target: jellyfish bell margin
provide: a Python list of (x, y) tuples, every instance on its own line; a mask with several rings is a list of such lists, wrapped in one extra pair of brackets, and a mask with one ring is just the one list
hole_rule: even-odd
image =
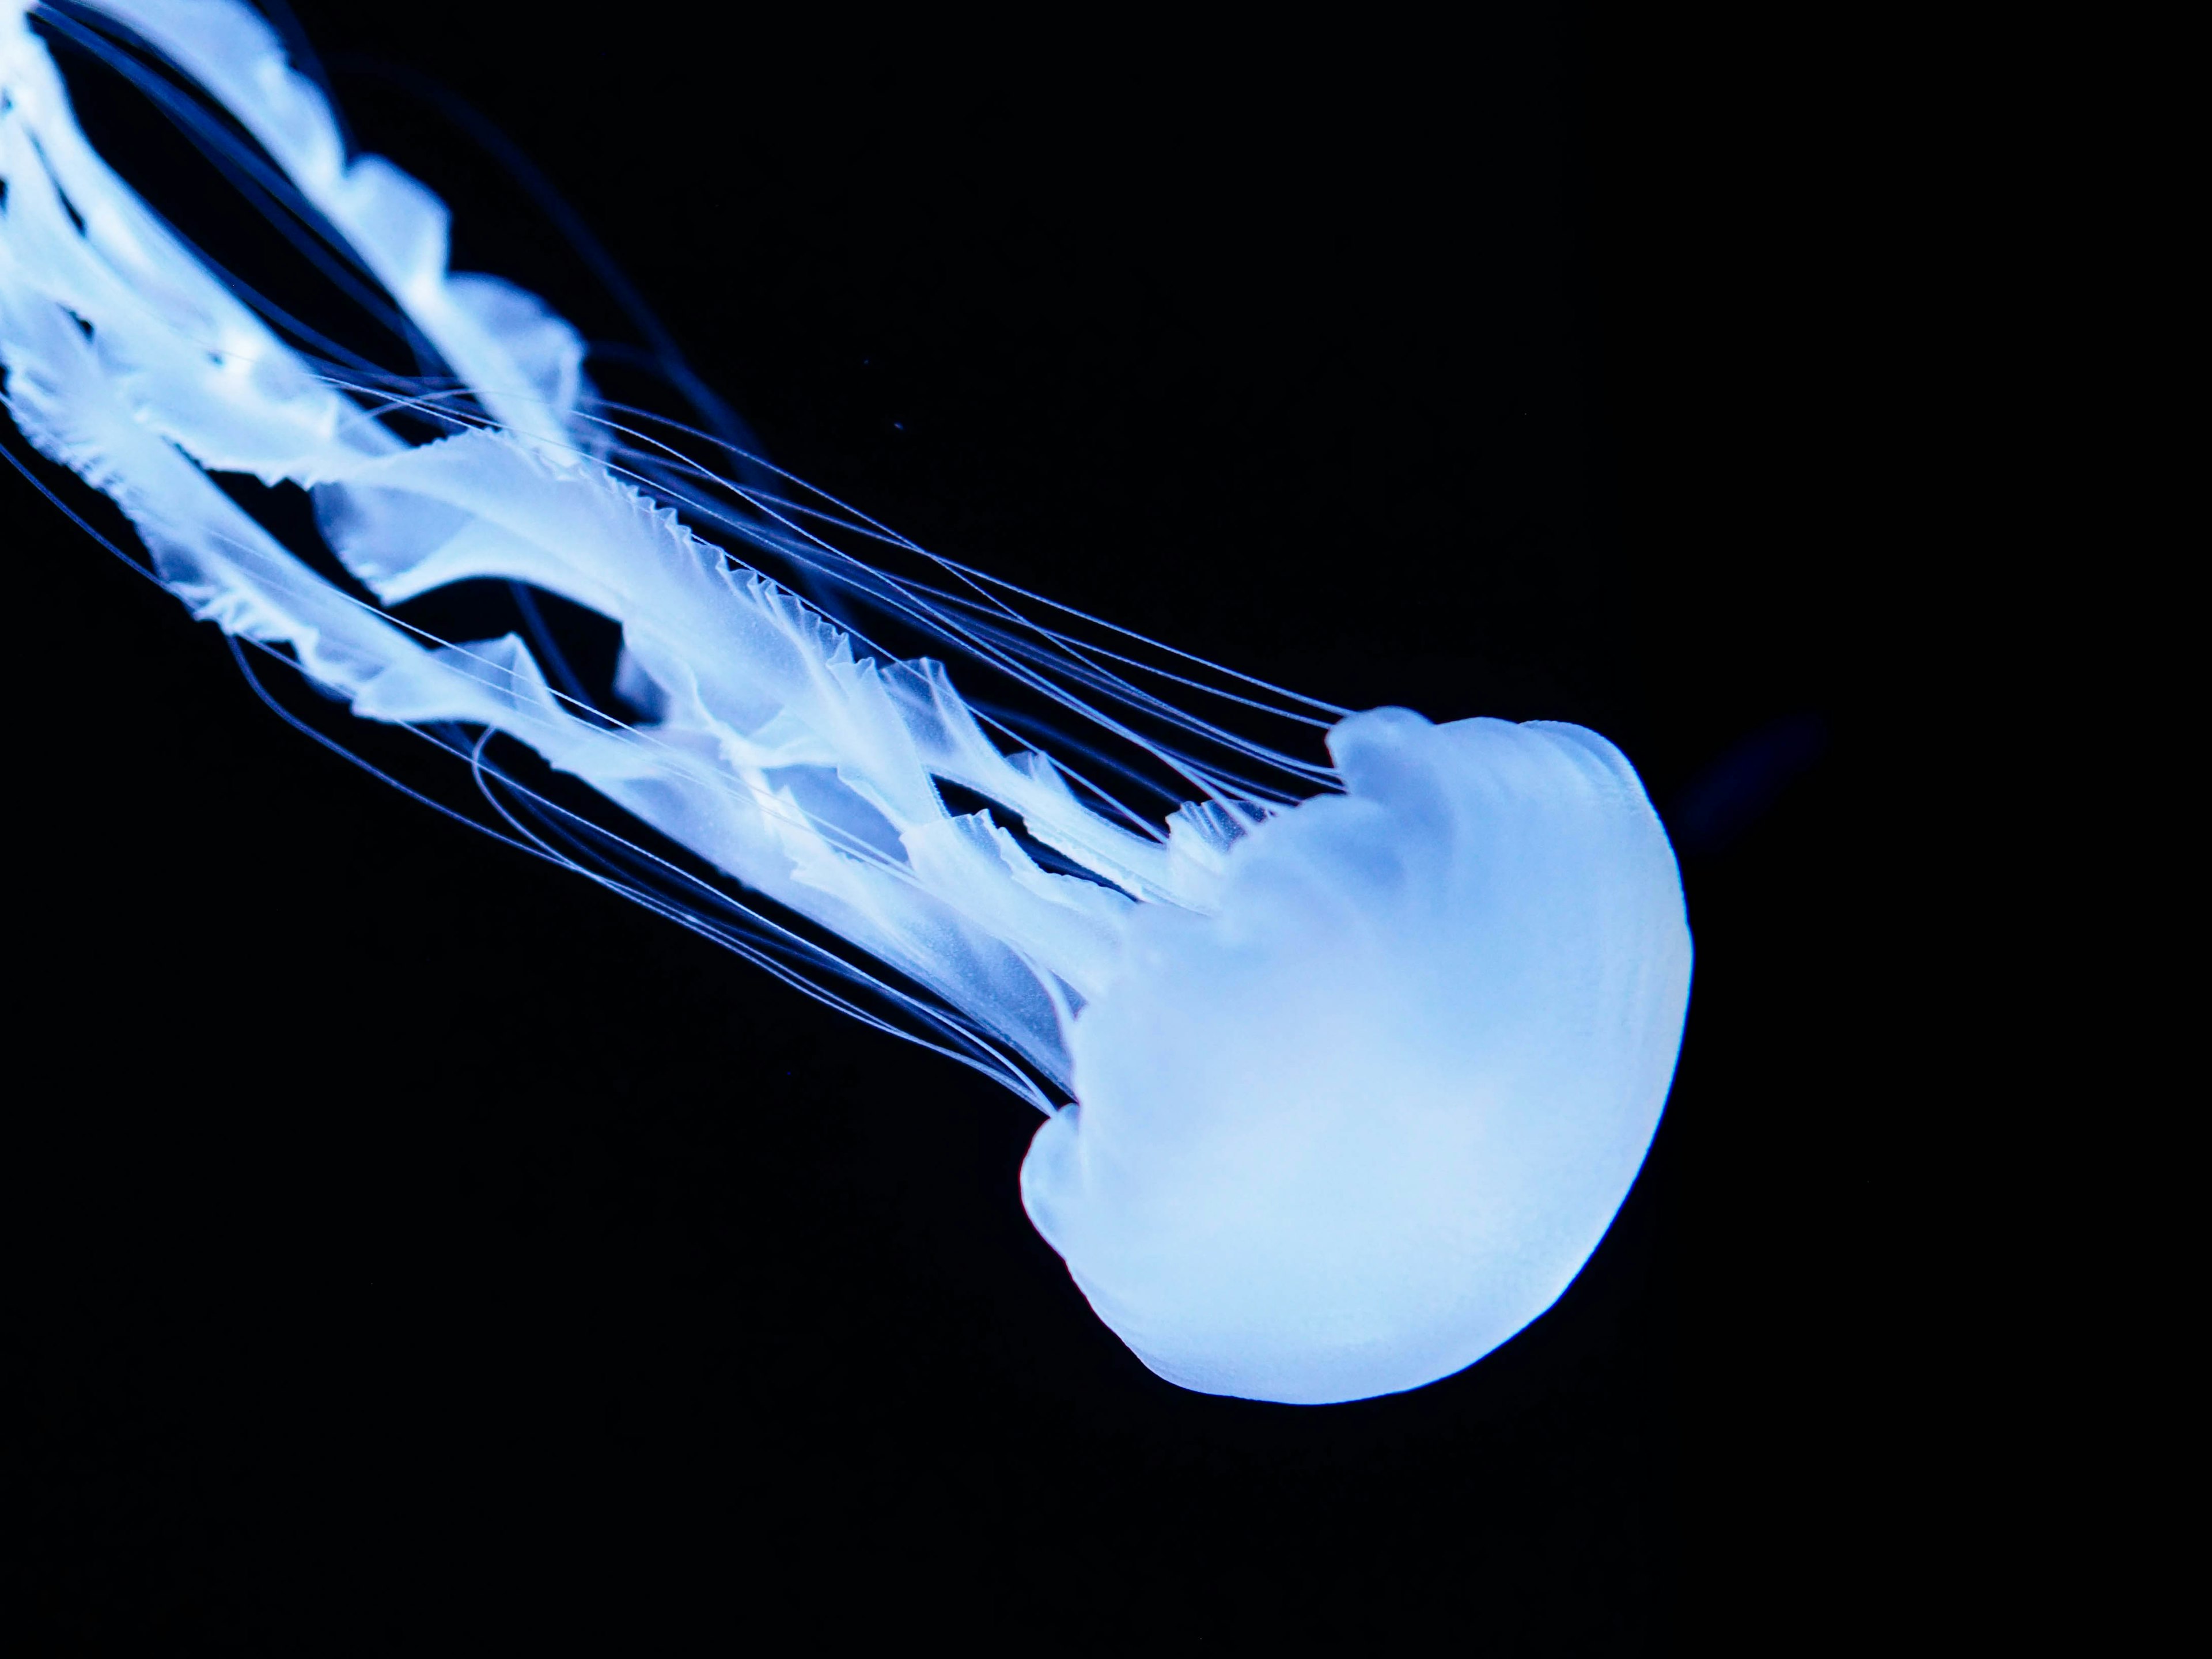
[[(1022, 1202), (1101, 1316), (1154, 1371), (1188, 1389), (1317, 1404), (1411, 1389), (1471, 1364), (1552, 1305), (1593, 1252), (1635, 1179), (1662, 1109), (1686, 1011), (1691, 949), (1674, 855), (1632, 767), (1606, 740), (1576, 726), (1472, 720), (1440, 726), (1402, 708), (1348, 714), (1329, 731), (1332, 773), (1176, 710), (998, 599), (986, 607), (861, 572), (978, 675), (1005, 669), (1060, 705), (1059, 760), (965, 702), (940, 663), (898, 660), (694, 532), (661, 493), (755, 556), (830, 555), (790, 526), (828, 499), (748, 500), (777, 523), (719, 512), (736, 487), (644, 465), (643, 441), (589, 409), (579, 337), (539, 301), (497, 278), (446, 270), (444, 204), (382, 160), (348, 155), (322, 91), (289, 68), (276, 37), (237, 0), (98, 0), (70, 12), (117, 20), (254, 135), (260, 155), (208, 128), (239, 167), (282, 170), (303, 222), (354, 253), (451, 369), (477, 413), (413, 398), (404, 376), (349, 379), (287, 340), (284, 325), (174, 236), (88, 147), (21, 0), (0, 0), (0, 350), (10, 415), (32, 444), (116, 500), (154, 556), (154, 576), (234, 638), (276, 649), (362, 718), (428, 731), (499, 732), (756, 893), (764, 894), (938, 999), (931, 1028), (1048, 1114), (1022, 1168)], [(559, 696), (520, 635), (448, 643), (389, 610), (441, 586), (489, 577), (563, 596), (622, 626), (618, 691), (641, 720), (604, 720)], [(214, 471), (312, 488), (326, 549), (376, 603), (332, 585), (214, 485)], [(1132, 810), (1062, 763), (1088, 751), (1078, 720), (1136, 745), (1193, 797), (1165, 816)], [(445, 437), (411, 444), (380, 417), (396, 407), (447, 418)], [(1030, 839), (946, 803), (947, 783), (988, 799)], [(690, 926), (718, 920), (634, 885), (623, 890)], [(118, 48), (63, 18), (81, 44), (128, 68)], [(1309, 728), (1325, 705), (1270, 688)], [(1066, 1084), (1074, 1103), (1053, 1112), (1035, 1077)], [(501, 779), (556, 834), (553, 804)], [(1172, 728), (1164, 742), (1126, 725), (1134, 709)], [(735, 932), (715, 938), (771, 964)]]
[(1593, 1253), (1633, 1182), (1664, 1109), (1686, 1012), (1692, 953), (1675, 859), (1633, 769), (1610, 743), (1578, 726), (1476, 719), (1441, 726), (1388, 708), (1343, 720), (1328, 740), (1347, 793), (1318, 797), (1261, 824), (1231, 849), (1218, 915), (1146, 907), (1133, 918), (1118, 975), (1073, 1022), (1075, 1103), (1040, 1128), (1021, 1172), (1024, 1205), (1103, 1321), (1161, 1376), (1193, 1390), (1292, 1403), (1327, 1404), (1417, 1388), (1471, 1365), (1549, 1308)]

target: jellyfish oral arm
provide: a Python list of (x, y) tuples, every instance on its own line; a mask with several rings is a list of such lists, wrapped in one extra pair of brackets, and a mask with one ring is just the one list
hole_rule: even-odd
[[(0, 246), (0, 326), (10, 410), (31, 441), (115, 497), (153, 551), (157, 573), (200, 615), (246, 638), (290, 647), (305, 672), (373, 720), (466, 722), (507, 732), (720, 868), (930, 987), (1064, 1085), (1066, 1012), (1102, 983), (1130, 896), (1194, 896), (1215, 878), (1203, 836), (1146, 840), (1085, 808), (1043, 755), (1004, 755), (986, 738), (935, 663), (876, 663), (786, 591), (743, 569), (595, 462), (574, 409), (581, 343), (527, 295), (468, 309), (491, 281), (442, 273), (444, 210), (429, 193), (373, 156), (343, 166), (323, 94), (289, 70), (267, 27), (240, 6), (207, 4), (103, 7), (198, 77), (363, 256), (499, 421), (410, 448), (279, 338), (156, 219), (82, 141), (53, 64), (18, 6), (0, 15), (1, 158), (9, 191)], [(613, 730), (563, 708), (519, 638), (430, 647), (313, 573), (213, 485), (207, 471), (239, 471), (312, 489), (333, 552), (386, 605), (470, 577), (508, 577), (566, 596), (623, 624), (626, 653), (618, 684), (653, 719)], [(988, 816), (948, 812), (935, 780), (958, 783), (1007, 806), (1032, 834), (1111, 884), (1045, 871)], [(519, 385), (537, 398), (518, 416)]]
[[(884, 657), (642, 492), (592, 415), (581, 338), (537, 298), (499, 278), (448, 270), (444, 204), (381, 158), (348, 155), (322, 89), (294, 70), (270, 27), (238, 0), (102, 0), (45, 20), (97, 53), (124, 51), (77, 19), (103, 16), (194, 82), (260, 146), (249, 164), (381, 291), (456, 387), (416, 401), (449, 435), (411, 443), (386, 416), (410, 394), (302, 355), (249, 295), (198, 255), (89, 147), (25, 0), (0, 0), (0, 361), (13, 422), (34, 447), (112, 497), (135, 526), (164, 585), (229, 635), (277, 648), (365, 720), (502, 732), (731, 877), (888, 965), (1074, 1097), (1042, 1127), (1023, 1171), (1022, 1200), (1102, 1316), (1161, 1376), (1197, 1389), (1315, 1403), (1414, 1388), (1472, 1363), (1547, 1308), (1586, 1261), (1628, 1191), (1661, 1117), (1687, 1004), (1690, 942), (1674, 856), (1632, 767), (1607, 741), (1577, 726), (1473, 720), (1439, 726), (1403, 709), (1350, 715), (1329, 734), (1338, 788), (1285, 810), (1214, 791), (1153, 824), (1087, 792), (1044, 750), (1003, 750), (935, 659)], [(560, 595), (621, 625), (617, 690), (640, 718), (619, 721), (557, 694), (520, 636), (446, 643), (389, 612), (447, 585), (489, 577)], [(321, 576), (234, 502), (213, 472), (307, 489), (327, 547), (374, 603)], [(946, 806), (945, 785), (979, 793), (1022, 830)], [(1029, 842), (1073, 866), (1044, 868)]]

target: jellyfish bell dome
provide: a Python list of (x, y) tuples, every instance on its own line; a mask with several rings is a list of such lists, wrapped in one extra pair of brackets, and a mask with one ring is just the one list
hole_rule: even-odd
[(1300, 1404), (1340, 1401), (1413, 1389), (1470, 1365), (1548, 1309), (1592, 1254), (1632, 1183), (1662, 1115), (1686, 1014), (1692, 955), (1678, 869), (1664, 831), (1628, 761), (1606, 739), (1575, 725), (1475, 719), (1439, 726), (1389, 708), (1343, 720), (1328, 741), (1346, 793), (1316, 798), (1261, 823), (1231, 848), (1217, 913), (1146, 905), (1133, 918), (1116, 974), (1073, 1022), (1074, 1103), (1040, 1127), (1021, 1170), (1024, 1205), (1101, 1317), (1157, 1374), (1193, 1390)]

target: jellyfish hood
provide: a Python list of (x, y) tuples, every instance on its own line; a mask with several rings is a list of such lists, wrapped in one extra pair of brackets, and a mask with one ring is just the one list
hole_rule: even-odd
[(1099, 1315), (1157, 1374), (1194, 1390), (1297, 1403), (1326, 1403), (1413, 1389), (1471, 1364), (1546, 1310), (1582, 1268), (1628, 1192), (1662, 1115), (1686, 1015), (1692, 952), (1677, 866), (1663, 830), (1627, 760), (1601, 736), (1573, 725), (1474, 719), (1437, 726), (1410, 711), (1382, 708), (1342, 720), (1329, 741), (1346, 793), (1316, 798), (1262, 823), (1232, 848), (1217, 913), (1147, 905), (1135, 916), (1117, 975), (1076, 1018), (1071, 1042), (1077, 1102), (1040, 1128), (1021, 1172), (1024, 1206)]

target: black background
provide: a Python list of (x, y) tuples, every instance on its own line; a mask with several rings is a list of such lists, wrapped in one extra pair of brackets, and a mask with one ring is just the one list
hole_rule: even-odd
[(434, 817), (282, 727), (240, 683), (219, 637), (0, 476), (0, 536), (23, 588), (15, 754), (16, 1033), (5, 1129), (6, 1503), (30, 1522), (3, 1589), (38, 1653), (508, 1651), (526, 1641), (678, 1653), (869, 1628), (1080, 1651), (1237, 1650), (1291, 1637), (1395, 1652), (1426, 1630), (1455, 1650), (1642, 1654), (1667, 1648), (1680, 1589), (1697, 1618), (1788, 1551), (1764, 1522), (1808, 1476), (1802, 1304), (1814, 1267), (1784, 1212), (1836, 1061), (1818, 1013), (1833, 977), (1844, 720), (1830, 635), (1846, 549), (1818, 386), (1838, 346), (1803, 45), (1570, 9), (1495, 7), (1443, 29), (1284, 27), (1200, 37), (1182, 23), (1060, 15), (972, 37), (853, 17), (802, 33), (658, 7), (561, 26), (550, 9), (454, 3), (301, 7), (357, 131), (453, 204), (456, 264), (520, 280), (598, 337), (622, 321), (517, 188), (436, 112), (363, 71), (371, 58), (434, 75), (507, 132), (568, 198), (778, 461), (933, 546), (1215, 659), (1350, 705), (1584, 721), (1623, 745), (1678, 832), (1700, 959), (1681, 1071), (1652, 1158), (1602, 1249), (1556, 1310), (1475, 1369), (1409, 1395), (1316, 1411), (1192, 1396), (1152, 1378), (1095, 1319), (1020, 1212), (1014, 1179), (1036, 1114), (964, 1072), (831, 1016), (657, 919)]

